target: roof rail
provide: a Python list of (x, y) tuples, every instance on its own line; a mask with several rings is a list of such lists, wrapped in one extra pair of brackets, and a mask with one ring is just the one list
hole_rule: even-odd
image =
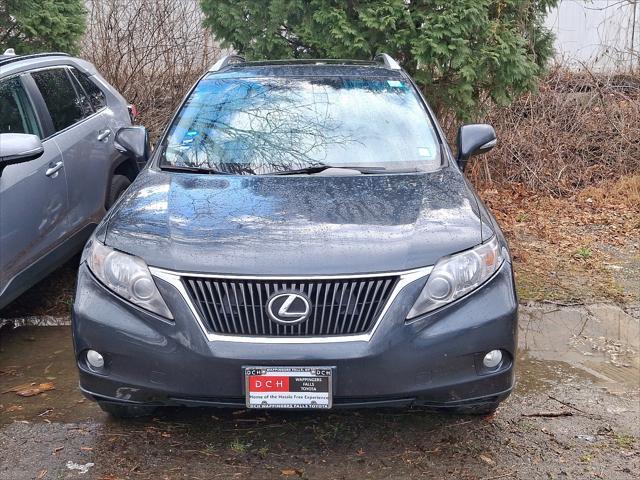
[(395, 60), (389, 55), (385, 53), (380, 53), (375, 56), (373, 60), (378, 63), (382, 64), (387, 68), (393, 70), (401, 70), (401, 67), (396, 60)]
[(46, 57), (51, 56), (62, 56), (69, 57), (70, 55), (66, 53), (58, 52), (50, 52), (48, 53), (42, 53), (22, 55), (10, 55), (0, 58), (0, 65), (4, 65), (15, 62), (25, 60), (36, 58)]
[(246, 62), (245, 61), (244, 57), (237, 55), (227, 55), (222, 58), (215, 63), (209, 70), (211, 72), (219, 71), (228, 66), (232, 64), (242, 63)]

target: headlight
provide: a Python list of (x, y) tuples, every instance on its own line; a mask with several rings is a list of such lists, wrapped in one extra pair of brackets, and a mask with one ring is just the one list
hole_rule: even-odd
[(105, 286), (121, 297), (143, 308), (167, 318), (174, 319), (160, 294), (145, 262), (140, 258), (111, 249), (95, 239), (92, 238), (83, 255), (91, 271)]
[(489, 242), (480, 245), (470, 250), (439, 260), (429, 276), (427, 282), (407, 318), (410, 319), (436, 309), (461, 297), (481, 285), (495, 273), (503, 263), (506, 254), (503, 250), (495, 235)]

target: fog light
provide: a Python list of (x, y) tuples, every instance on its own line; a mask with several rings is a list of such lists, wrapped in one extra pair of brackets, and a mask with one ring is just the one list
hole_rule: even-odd
[(100, 369), (104, 367), (104, 358), (101, 354), (94, 350), (88, 350), (86, 354), (86, 358), (89, 365), (94, 368)]
[(483, 361), (483, 365), (487, 368), (491, 369), (497, 367), (501, 362), (503, 357), (501, 350), (492, 350), (485, 355)]

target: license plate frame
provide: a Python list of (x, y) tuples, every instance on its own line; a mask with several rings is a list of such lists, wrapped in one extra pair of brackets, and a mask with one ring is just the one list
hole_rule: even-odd
[[(323, 410), (331, 409), (333, 405), (333, 391), (334, 367), (298, 366), (242, 366), (244, 380), (246, 409)], [(273, 382), (267, 386), (268, 380)]]

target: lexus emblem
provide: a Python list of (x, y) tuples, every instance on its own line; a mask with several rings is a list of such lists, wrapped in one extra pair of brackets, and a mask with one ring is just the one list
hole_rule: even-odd
[(287, 325), (292, 325), (301, 323), (309, 318), (311, 311), (311, 305), (307, 296), (298, 292), (291, 292), (281, 291), (270, 297), (266, 306), (267, 313), (270, 319), (280, 324)]

